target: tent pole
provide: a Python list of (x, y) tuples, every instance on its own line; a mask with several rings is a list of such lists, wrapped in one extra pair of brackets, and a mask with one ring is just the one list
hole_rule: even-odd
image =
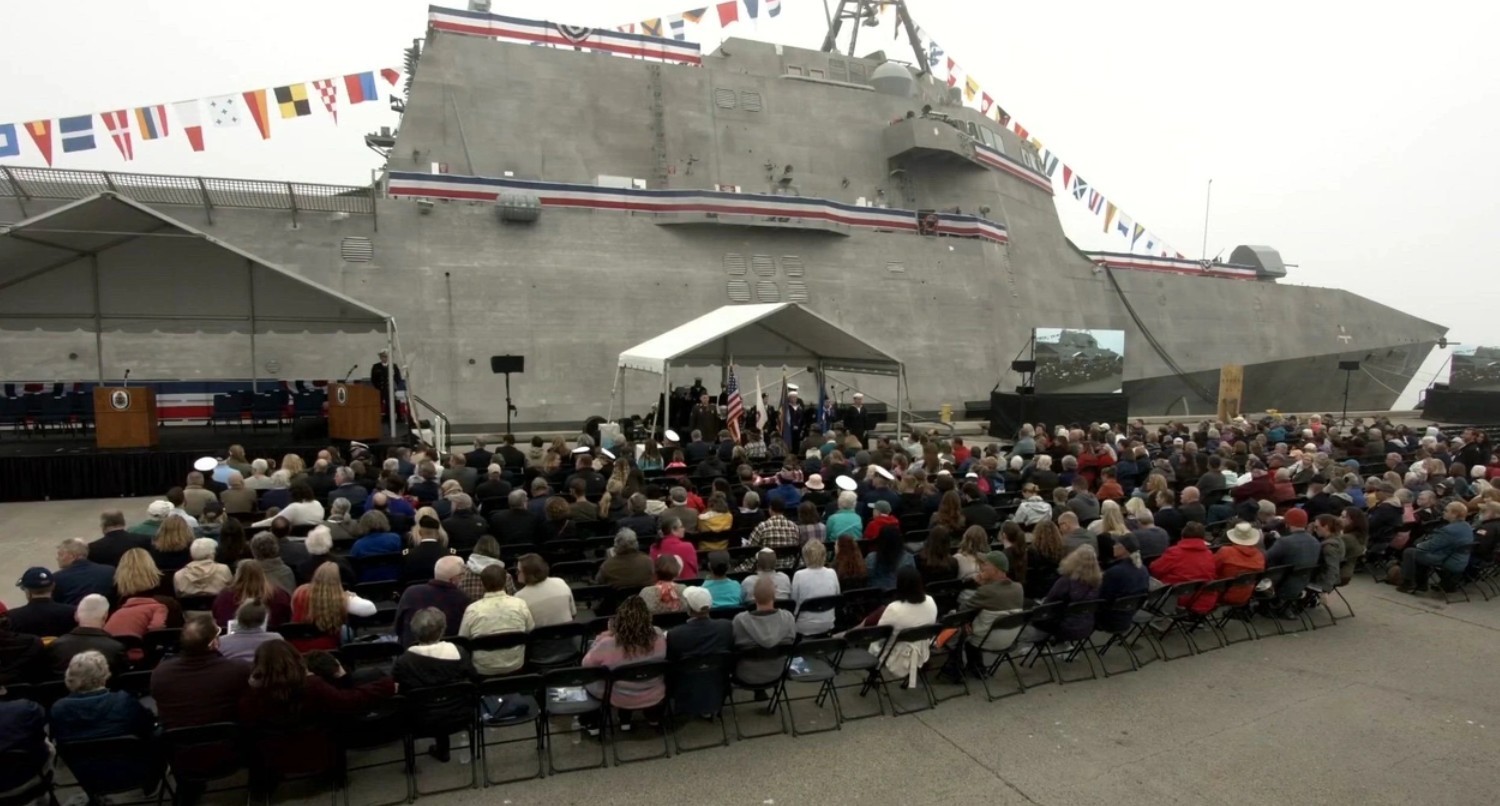
[(898, 364), (897, 389), (897, 436), (898, 444), (902, 437), (904, 420), (903, 415), (904, 411), (903, 394), (903, 389), (905, 381), (904, 376), (904, 364)]
[(254, 262), (247, 258), (246, 263), (249, 292), (250, 344), (250, 353), (252, 393), (258, 395), (258, 365), (255, 334), (256, 328), (256, 317), (254, 275)]
[(105, 381), (102, 334), (102, 307), (98, 253), (90, 255), (91, 260), (93, 291), (94, 317), (97, 369), (99, 382), (102, 386)]
[(387, 351), (392, 357), (392, 369), (387, 379), (387, 393), (388, 419), (390, 434), (390, 438), (394, 441), (397, 435), (397, 416), (395, 402), (396, 373), (399, 372), (399, 365), (395, 360), (393, 326), (393, 320), (388, 318), (386, 324)]
[(660, 426), (665, 439), (665, 431), (670, 429), (670, 361), (663, 361), (663, 379)]

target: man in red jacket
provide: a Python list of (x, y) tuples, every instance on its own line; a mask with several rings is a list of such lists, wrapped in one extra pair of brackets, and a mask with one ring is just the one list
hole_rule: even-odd
[[(1172, 585), (1193, 581), (1211, 581), (1216, 579), (1215, 559), (1206, 542), (1204, 524), (1197, 522), (1189, 522), (1184, 526), (1181, 539), (1167, 549), (1165, 553), (1149, 566), (1151, 575), (1165, 585)], [(1216, 605), (1216, 595), (1199, 595), (1179, 597), (1178, 605), (1201, 615), (1212, 611)]]

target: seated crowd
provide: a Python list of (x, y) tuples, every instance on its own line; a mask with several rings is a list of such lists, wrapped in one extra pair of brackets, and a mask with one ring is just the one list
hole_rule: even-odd
[[(237, 445), (220, 467), (193, 471), (132, 526), (118, 510), (102, 513), (98, 538), (62, 540), (53, 566), (32, 566), (20, 578), (27, 604), (0, 614), (0, 684), (32, 696), (0, 701), (0, 750), (28, 750), (41, 766), (58, 743), (232, 722), (279, 731), (363, 713), (395, 693), (530, 670), (535, 642), (476, 649), (489, 637), (589, 624), (575, 664), (590, 667), (748, 650), (733, 672), (742, 684), (772, 687), (782, 672), (752, 652), (863, 626), (925, 627), (954, 612), (973, 614), (952, 636), (946, 676), (985, 675), (995, 654), (1014, 644), (1039, 647), (1129, 631), (1139, 621), (1109, 604), (1167, 587), (1251, 577), (1286, 565), (1288, 572), (1254, 585), (1162, 597), (1156, 622), (1243, 606), (1271, 619), (1290, 619), (1332, 595), (1362, 568), (1411, 592), (1456, 588), (1493, 566), (1500, 527), (1500, 463), (1482, 430), (1447, 439), (1433, 427), (1421, 433), (1381, 422), (1338, 433), (1316, 417), (1153, 427), (1023, 428), (1008, 451), (918, 432), (864, 443), (837, 432), (807, 436), (790, 453), (780, 440), (703, 441), (597, 445), (591, 437), (520, 451), (510, 438), (494, 453), (479, 443), (467, 454), (396, 448), (383, 461), (326, 448), (308, 467), (298, 455), (248, 462)], [(660, 680), (611, 686), (618, 724), (659, 719), (666, 692)], [(891, 641), (874, 649), (887, 674), (914, 683), (932, 648), (928, 642)], [(713, 716), (723, 703), (722, 681), (672, 691), (675, 713)], [(397, 644), (389, 669), (351, 669), (345, 651), (371, 641)], [(0, 771), (0, 794), (25, 783), (32, 770)], [(1006, 617), (1033, 609), (1049, 614), (1012, 629)], [(439, 734), (428, 753), (447, 762), (448, 738)], [(134, 671), (149, 673), (146, 685), (115, 685)], [(310, 752), (292, 743), (267, 753)], [(1067, 606), (1096, 600), (1096, 612)]]

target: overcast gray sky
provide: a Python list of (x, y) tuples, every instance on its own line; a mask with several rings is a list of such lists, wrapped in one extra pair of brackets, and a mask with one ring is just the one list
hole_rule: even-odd
[[(948, 0), (907, 0), (918, 23), (1028, 129), (1121, 208), (1190, 257), (1202, 249), (1205, 182), (1215, 180), (1207, 253), (1214, 255), (1243, 243), (1274, 245), (1293, 264), (1290, 282), (1346, 288), (1450, 327), (1453, 342), (1500, 344), (1500, 297), (1486, 233), (1495, 230), (1500, 159), (1493, 142), (1500, 110), (1500, 50), (1492, 47), (1500, 6), (1481, 3), (1378, 4), (1265, 2), (1249, 5), (1158, 0), (1147, 4), (1076, 0), (1024, 5)], [(0, 53), (0, 68), (11, 78), (0, 108), (0, 123), (58, 117), (217, 95), (401, 64), (401, 49), (424, 32), (427, 3), (416, 0), (220, 3), (177, 0), (117, 3), (25, 3), (11, 9), (12, 35)], [(344, 183), (365, 183), (379, 161), (360, 141), (365, 130), (398, 122), (384, 103), (342, 109), (336, 127), (314, 100), (314, 116), (284, 122), (272, 112), (272, 139), (262, 142), (252, 126), (205, 130), (206, 151), (193, 154), (175, 128), (166, 140), (135, 144), (136, 160), (126, 165), (101, 128), (96, 151), (55, 155), (55, 166)], [(612, 25), (684, 10), (669, 0), (493, 0), (494, 12), (579, 24)], [(821, 41), (825, 26), (822, 0), (784, 0), (781, 17), (733, 26), (728, 33), (812, 47)], [(1102, 221), (1064, 194), (1058, 205), (1070, 236), (1085, 249), (1122, 247), (1101, 233)], [(911, 59), (886, 29), (860, 42)], [(715, 24), (688, 31), (709, 49), (720, 36)], [(41, 163), (24, 132), (23, 155), (0, 164)], [(1423, 387), (1444, 360), (1434, 357), (1413, 384)]]

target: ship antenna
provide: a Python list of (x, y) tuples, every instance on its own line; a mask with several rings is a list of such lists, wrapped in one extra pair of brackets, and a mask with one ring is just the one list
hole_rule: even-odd
[(846, 20), (853, 22), (848, 47), (848, 54), (851, 58), (856, 56), (857, 43), (861, 27), (874, 27), (879, 25), (880, 6), (893, 4), (895, 8), (897, 32), (904, 30), (912, 47), (919, 76), (927, 74), (929, 70), (928, 54), (922, 44), (915, 25), (904, 0), (840, 0), (836, 11), (828, 14), (828, 4), (825, 0), (825, 15), (828, 19), (829, 29), (821, 49), (824, 53), (837, 51), (841, 29)]
[(1206, 253), (1209, 227), (1209, 216), (1211, 205), (1212, 183), (1212, 177), (1207, 181), (1207, 190), (1205, 206), (1205, 215), (1201, 256), (1203, 262), (1207, 265), (1207, 257)]

